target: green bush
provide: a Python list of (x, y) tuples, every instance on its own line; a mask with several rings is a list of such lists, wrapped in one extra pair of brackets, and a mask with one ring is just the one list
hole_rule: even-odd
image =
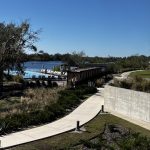
[(135, 90), (138, 91), (146, 92), (150, 92), (150, 81), (149, 81), (145, 79), (140, 78), (142, 77), (134, 76), (136, 77), (132, 77), (134, 78), (129, 80), (124, 80), (120, 81), (115, 79), (113, 84), (110, 84), (117, 87), (119, 87), (129, 89)]
[(97, 92), (97, 88), (92, 86), (90, 87), (86, 85), (80, 85), (82, 86), (78, 86), (75, 91), (75, 92), (80, 91), (80, 94), (84, 95), (89, 94), (93, 94)]
[(31, 125), (35, 125), (43, 123), (50, 122), (56, 119), (56, 117), (54, 113), (50, 111), (44, 110), (45, 111), (40, 110), (42, 111), (37, 111), (30, 113), (15, 114), (15, 115), (5, 117), (5, 118), (0, 120), (0, 129), (1, 127), (0, 135), (5, 134), (10, 132), (19, 130), (19, 129), (27, 127)]
[(51, 70), (56, 71), (60, 71), (60, 66), (53, 66), (55, 67)]
[(60, 104), (56, 103), (53, 104), (49, 106), (46, 106), (45, 109), (46, 110), (49, 112), (53, 112), (51, 113), (55, 114), (56, 119), (57, 118), (63, 116), (65, 114), (65, 110)]
[(80, 99), (84, 99), (84, 91), (82, 89), (78, 89), (74, 91), (75, 95), (77, 95)]
[(42, 123), (50, 122), (54, 120), (56, 119), (54, 118), (56, 118), (54, 113), (50, 111), (44, 110), (39, 110), (41, 111), (37, 111), (30, 113), (31, 118), (29, 120), (29, 125), (41, 124)]
[(94, 87), (85, 87), (84, 90), (84, 94), (93, 94), (97, 92), (97, 89)]
[(63, 106), (64, 109), (68, 109), (74, 106), (75, 105), (77, 105), (80, 101), (80, 100), (77, 96), (72, 93), (70, 95), (66, 96), (61, 96), (59, 97), (58, 104), (61, 104), (59, 105)]

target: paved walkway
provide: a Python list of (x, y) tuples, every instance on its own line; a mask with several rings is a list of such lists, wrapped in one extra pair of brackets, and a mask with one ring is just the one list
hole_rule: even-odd
[(130, 74), (130, 73), (138, 71), (144, 71), (142, 70), (133, 70), (135, 71), (130, 71), (122, 73), (121, 76), (118, 77), (117, 75), (115, 78), (121, 80), (127, 79)]
[(37, 140), (53, 136), (61, 133), (75, 129), (76, 125), (76, 123), (79, 119), (80, 123), (80, 125), (82, 125), (86, 123), (95, 117), (99, 112), (101, 108), (102, 107), (100, 106), (104, 104), (103, 93), (103, 88), (99, 88), (97, 93), (90, 97), (71, 113), (63, 118), (51, 123), (38, 127), (27, 130), (22, 131), (14, 133), (1, 137), (0, 136), (1, 145), (0, 149), (2, 148), (6, 148), (21, 144)]
[(135, 70), (131, 71), (125, 72), (121, 74), (122, 78), (125, 78), (123, 79), (127, 78), (129, 78), (127, 77), (131, 74), (129, 73), (140, 71), (145, 71), (143, 70)]

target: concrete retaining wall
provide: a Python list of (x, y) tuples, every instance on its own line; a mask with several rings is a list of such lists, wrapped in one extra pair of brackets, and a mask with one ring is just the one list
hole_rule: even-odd
[(106, 110), (112, 112), (110, 111), (114, 111), (123, 115), (125, 115), (132, 118), (133, 119), (137, 119), (142, 120), (148, 122), (150, 122), (150, 94), (148, 93), (140, 92), (126, 89), (114, 87), (112, 86), (107, 86), (109, 85), (105, 86), (104, 95), (104, 105)]

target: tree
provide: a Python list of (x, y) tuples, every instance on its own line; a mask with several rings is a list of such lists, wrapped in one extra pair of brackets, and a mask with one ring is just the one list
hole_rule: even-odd
[(13, 23), (6, 24), (4, 23), (0, 23), (0, 95), (2, 95), (3, 79), (3, 71), (7, 69), (9, 69), (16, 68), (17, 70), (22, 72), (21, 62), (23, 61), (23, 57), (25, 52), (25, 49), (31, 49), (35, 51), (37, 50), (35, 46), (34, 45), (35, 41), (39, 38), (37, 38), (38, 33), (37, 31), (35, 32), (30, 30), (30, 25), (26, 20), (19, 25), (17, 25)]
[(41, 50), (40, 49), (39, 54), (43, 54), (44, 52), (45, 51)]
[(85, 60), (86, 54), (82, 51), (78, 52), (74, 51), (71, 56), (72, 56), (72, 60), (74, 61), (76, 65), (81, 66), (84, 64), (85, 64)]

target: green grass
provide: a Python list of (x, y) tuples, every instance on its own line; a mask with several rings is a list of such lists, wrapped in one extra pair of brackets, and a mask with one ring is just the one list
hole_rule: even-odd
[(150, 137), (150, 131), (143, 128), (139, 126), (135, 125), (115, 116), (108, 114), (106, 115), (99, 115), (96, 117), (91, 121), (84, 126), (86, 128), (86, 132), (80, 133), (81, 134), (77, 133), (69, 132), (65, 133), (49, 138), (37, 141), (22, 145), (12, 148), (12, 150), (49, 150), (68, 149), (78, 149), (77, 147), (73, 148), (75, 146), (79, 145), (81, 140), (89, 140), (97, 136), (101, 133), (103, 132), (105, 124), (112, 123), (112, 124), (116, 124), (116, 123), (121, 125), (124, 127), (129, 128), (135, 132), (139, 132), (140, 133), (144, 136), (146, 136)]
[(146, 70), (144, 71), (140, 71), (132, 72), (130, 75), (130, 77), (138, 76), (144, 78), (150, 78), (150, 70)]

